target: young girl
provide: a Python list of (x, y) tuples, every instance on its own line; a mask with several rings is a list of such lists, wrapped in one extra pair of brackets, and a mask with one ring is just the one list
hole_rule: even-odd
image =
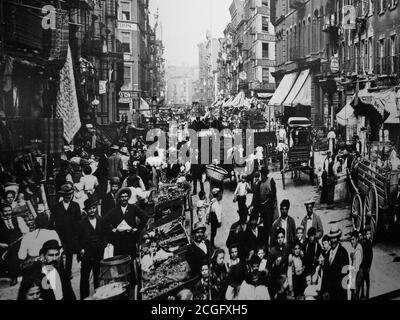
[(292, 288), (293, 293), (295, 298), (298, 298), (303, 295), (305, 287), (305, 276), (304, 271), (305, 269), (302, 256), (301, 255), (301, 244), (297, 241), (294, 245), (293, 250), (293, 254), (289, 256), (289, 267), (288, 272), (289, 284)]
[(206, 195), (204, 191), (200, 191), (199, 194), (199, 199), (197, 203), (197, 212), (198, 220), (203, 223), (206, 223), (207, 210), (209, 206), (208, 200), (206, 199)]
[(214, 293), (212, 298), (216, 300), (224, 300), (225, 293), (227, 288), (227, 281), (228, 271), (226, 266), (224, 262), (225, 258), (225, 253), (223, 249), (219, 249), (215, 251), (215, 252), (212, 258), (212, 269), (211, 280), (216, 290)]

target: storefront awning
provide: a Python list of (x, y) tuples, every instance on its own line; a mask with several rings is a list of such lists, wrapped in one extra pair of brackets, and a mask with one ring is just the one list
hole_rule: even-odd
[[(374, 92), (370, 92), (366, 89), (364, 89), (359, 91), (357, 95), (351, 104), (355, 111), (357, 115), (365, 116), (371, 119), (375, 119), (380, 122), (384, 122), (387, 121), (391, 113), (395, 114), (394, 110), (397, 110), (396, 103), (396, 94), (393, 89), (383, 90)], [(392, 112), (389, 110), (393, 110)]]
[[(311, 70), (307, 69), (301, 72), (291, 90), (287, 97), (283, 103), (284, 106), (289, 106), (287, 107), (293, 106), (297, 104), (307, 105), (311, 105), (311, 84), (311, 79), (308, 80), (310, 72), (310, 71)], [(303, 87), (305, 91), (306, 90), (308, 89), (310, 92), (309, 94), (305, 93), (301, 93)], [(300, 99), (304, 98), (307, 98), (308, 95), (310, 96), (309, 99), (310, 101), (304, 101)], [(305, 85), (309, 80), (309, 88)], [(297, 99), (296, 99), (299, 95), (300, 94), (302, 95)]]
[(294, 73), (286, 74), (280, 83), (274, 94), (269, 102), (269, 106), (281, 105), (286, 98), (293, 86), (297, 78), (298, 74), (297, 72)]
[(354, 111), (353, 107), (349, 104), (347, 104), (337, 113), (336, 118), (339, 125), (343, 126), (352, 125), (356, 125), (357, 123), (357, 119), (354, 113)]
[(271, 93), (257, 93), (258, 100), (259, 99), (269, 99), (274, 95)]
[(308, 71), (308, 76), (307, 76), (305, 81), (300, 91), (295, 99), (293, 100), (292, 105), (295, 106), (299, 104), (306, 106), (311, 106), (311, 76)]

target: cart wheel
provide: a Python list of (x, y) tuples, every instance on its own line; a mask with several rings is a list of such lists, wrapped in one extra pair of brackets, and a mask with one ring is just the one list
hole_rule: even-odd
[(369, 189), (365, 199), (365, 203), (364, 212), (365, 216), (364, 223), (364, 227), (369, 226), (370, 226), (372, 235), (375, 236), (377, 231), (378, 225), (378, 215), (379, 211), (378, 196), (376, 188), (374, 184), (369, 188)]
[(283, 189), (284, 191), (286, 187), (285, 184), (285, 173), (283, 169), (281, 172), (282, 175), (282, 179)]
[(351, 216), (354, 230), (360, 231), (362, 229), (363, 225), (362, 225), (364, 220), (363, 217), (363, 207), (361, 198), (359, 194), (357, 194), (353, 197), (351, 211)]
[(358, 189), (355, 184), (354, 181), (351, 176), (351, 172), (348, 172), (349, 180), (349, 181), (351, 188), (352, 192), (356, 193), (356, 194), (358, 193)]

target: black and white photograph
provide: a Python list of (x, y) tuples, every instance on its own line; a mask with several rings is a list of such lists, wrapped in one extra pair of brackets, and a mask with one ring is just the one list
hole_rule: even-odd
[(41, 300), (131, 301), (151, 307), (147, 316), (222, 315), (247, 315), (251, 308), (250, 301), (315, 300), (325, 301), (400, 300), (400, 3), (396, 0), (0, 0), (0, 301)]

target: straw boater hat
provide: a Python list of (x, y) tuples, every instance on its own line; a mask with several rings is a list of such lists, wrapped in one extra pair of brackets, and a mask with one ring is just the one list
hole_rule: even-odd
[(74, 189), (72, 185), (70, 184), (65, 184), (61, 186), (59, 193), (61, 195), (69, 195), (74, 193)]
[(123, 188), (119, 190), (116, 194), (116, 198), (119, 198), (122, 193), (127, 193), (130, 198), (132, 194), (132, 193), (130, 189), (131, 188)]
[(219, 188), (216, 188), (212, 189), (212, 194), (214, 195), (218, 195), (219, 194), (221, 190)]
[(339, 226), (333, 226), (330, 231), (328, 235), (329, 238), (340, 238), (342, 234), (342, 231), (337, 227)]
[(312, 199), (310, 199), (304, 203), (305, 206), (310, 205), (314, 206), (316, 202)]
[(201, 230), (206, 231), (207, 228), (205, 224), (199, 221), (195, 223), (193, 229), (193, 233), (195, 233), (197, 231), (203, 229)]
[(117, 150), (118, 152), (119, 148), (117, 145), (113, 145), (111, 148), (111, 150)]

